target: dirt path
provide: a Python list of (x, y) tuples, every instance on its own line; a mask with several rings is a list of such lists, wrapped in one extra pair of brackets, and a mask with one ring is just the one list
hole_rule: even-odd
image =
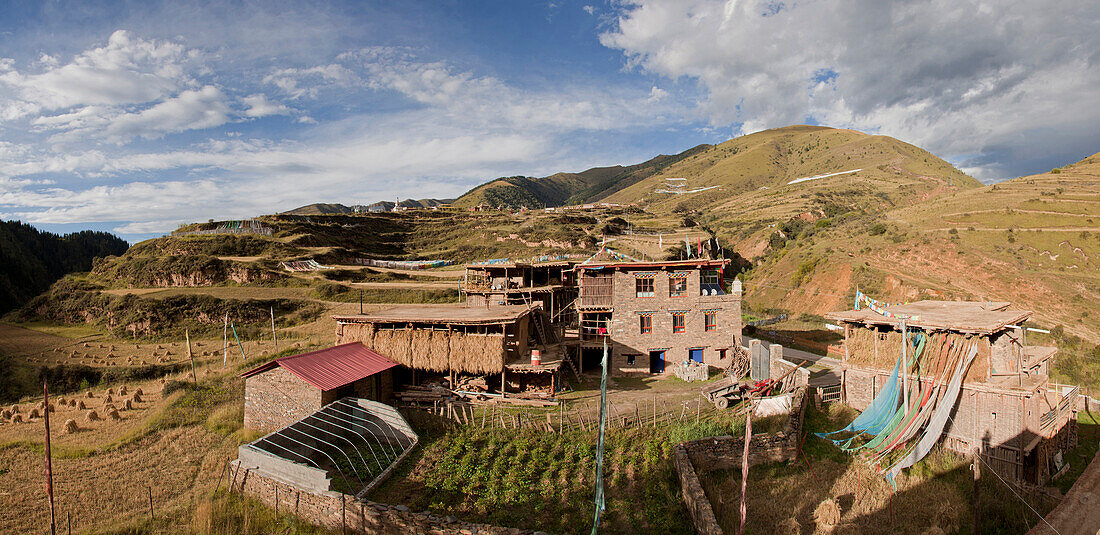
[(1053, 535), (1057, 533), (1064, 535), (1094, 535), (1100, 532), (1100, 453), (1098, 453), (1078, 479), (1059, 505), (1045, 517), (1045, 522), (1041, 522), (1027, 534), (1029, 535)]

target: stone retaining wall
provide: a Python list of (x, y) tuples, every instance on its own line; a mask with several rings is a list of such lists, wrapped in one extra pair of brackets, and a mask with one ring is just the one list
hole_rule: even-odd
[(368, 501), (359, 502), (354, 496), (329, 491), (317, 493), (306, 492), (250, 467), (240, 465), (239, 459), (230, 463), (230, 489), (250, 496), (281, 512), (291, 512), (307, 522), (333, 530), (341, 530), (342, 526), (350, 533), (378, 535), (402, 535), (412, 533), (428, 533), (442, 535), (546, 535), (541, 532), (481, 524), (462, 522), (452, 516), (441, 517), (424, 512), (413, 512), (403, 505), (390, 505)]
[[(699, 481), (695, 466), (705, 466), (708, 470), (740, 467), (744, 446), (744, 437), (719, 436), (680, 443), (674, 447), (674, 463), (680, 480), (682, 493), (697, 533), (701, 535), (723, 535), (712, 506)], [(749, 445), (749, 466), (767, 463), (794, 460), (798, 455), (806, 405), (809, 399), (809, 389), (804, 387), (797, 390), (795, 394), (790, 418), (784, 431), (772, 434), (752, 435)]]

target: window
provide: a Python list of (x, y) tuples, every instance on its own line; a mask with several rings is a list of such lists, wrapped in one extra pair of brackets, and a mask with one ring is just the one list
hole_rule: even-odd
[(716, 330), (716, 311), (704, 311), (704, 330), (708, 332)]
[(635, 364), (636, 354), (626, 354), (626, 359), (627, 365), (633, 365)]
[(641, 298), (655, 297), (654, 282), (654, 278), (636, 278), (636, 297)]
[(722, 348), (724, 349), (719, 349), (717, 350), (719, 354), (719, 360), (723, 360), (727, 357), (726, 356), (727, 349)]
[(639, 316), (640, 324), (640, 334), (647, 334), (652, 332), (652, 314), (644, 314)]
[(682, 276), (670, 277), (669, 293), (670, 297), (681, 297), (687, 295), (687, 278)]
[(685, 314), (682, 312), (672, 313), (672, 333), (685, 333)]

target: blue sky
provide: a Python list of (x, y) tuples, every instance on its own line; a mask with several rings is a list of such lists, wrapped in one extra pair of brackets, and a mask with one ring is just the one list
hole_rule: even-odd
[(490, 178), (519, 174), (537, 176), (601, 165), (626, 164), (767, 128), (810, 122), (891, 135), (934, 151), (980, 179), (993, 180), (1046, 170), (1100, 151), (1100, 7), (1095, 1), (1064, 1), (1056, 13), (1039, 1), (1003, 2), (763, 2), (690, 0), (558, 2), (9, 2), (0, 4), (0, 218), (23, 220), (49, 230), (103, 229), (136, 240), (163, 234), (182, 223), (271, 213), (314, 202), (358, 203), (382, 199), (454, 196)]

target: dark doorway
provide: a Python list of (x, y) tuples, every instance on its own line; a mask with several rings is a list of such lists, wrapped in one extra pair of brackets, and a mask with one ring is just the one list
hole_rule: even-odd
[(694, 361), (699, 363), (703, 363), (704, 357), (703, 352), (704, 350), (700, 348), (696, 349), (690, 349), (689, 351), (690, 355), (690, 359)]
[(599, 347), (594, 348), (590, 347), (582, 348), (582, 371), (597, 369), (602, 367), (603, 349)]
[(650, 359), (650, 373), (663, 373), (665, 369), (665, 350), (659, 350), (657, 351), (650, 351), (649, 355)]

